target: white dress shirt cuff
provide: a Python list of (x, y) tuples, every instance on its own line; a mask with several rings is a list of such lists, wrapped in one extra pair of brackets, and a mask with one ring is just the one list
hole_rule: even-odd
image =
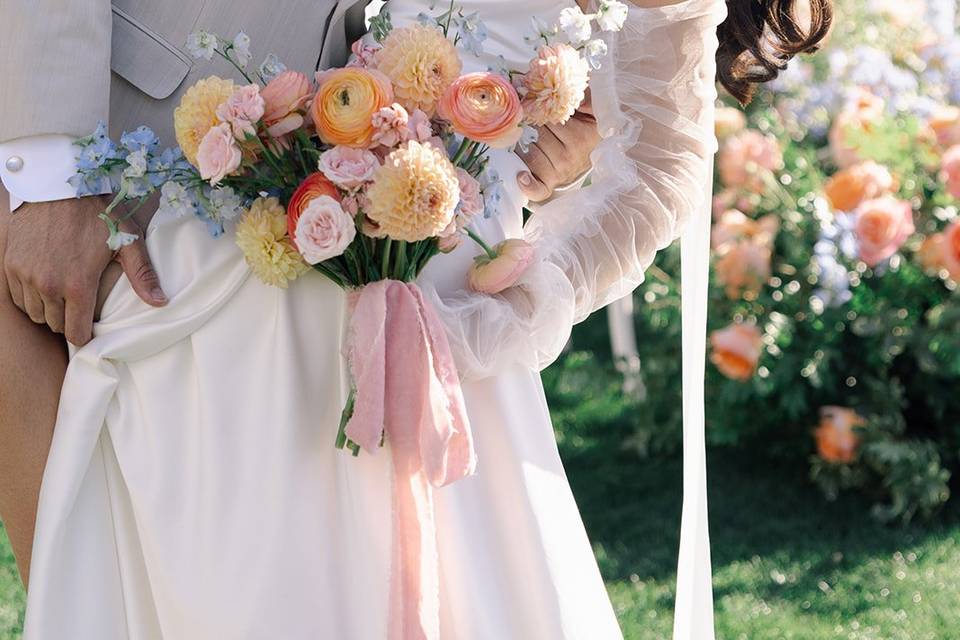
[(50, 134), (19, 138), (0, 144), (0, 179), (10, 195), (10, 210), (14, 211), (24, 202), (42, 202), (75, 198), (77, 193), (67, 180), (76, 173), (76, 162), (77, 148), (73, 146), (73, 137), (66, 135)]

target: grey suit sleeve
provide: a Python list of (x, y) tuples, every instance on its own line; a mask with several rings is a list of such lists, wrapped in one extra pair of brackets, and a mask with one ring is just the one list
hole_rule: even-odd
[(41, 134), (87, 135), (99, 120), (107, 121), (109, 110), (111, 36), (112, 20), (110, 0), (0, 0), (0, 76), (4, 85), (0, 95), (0, 142)]

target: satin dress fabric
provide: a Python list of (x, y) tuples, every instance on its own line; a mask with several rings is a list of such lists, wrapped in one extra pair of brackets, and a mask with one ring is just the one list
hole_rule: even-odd
[[(310, 639), (375, 640), (387, 636), (391, 537), (390, 452), (353, 458), (333, 446), (348, 383), (341, 354), (345, 314), (344, 294), (316, 272), (281, 291), (253, 278), (231, 236), (210, 238), (201, 222), (158, 215), (147, 233), (147, 244), (171, 303), (159, 310), (140, 303), (124, 278), (109, 296), (93, 342), (72, 354), (41, 494), (24, 640), (109, 640)], [(441, 637), (446, 640), (614, 640), (622, 637), (558, 454), (539, 374), (518, 367), (462, 386), (479, 459), (477, 474), (435, 492), (440, 572)], [(532, 13), (549, 20), (566, 4), (550, 0), (461, 2), (481, 14), (490, 32), (484, 59), (464, 55), (466, 70), (486, 70), (501, 55), (517, 69), (531, 56), (522, 43)], [(504, 179), (506, 191), (500, 215), (479, 221), (479, 232), (492, 241), (521, 235), (523, 199), (513, 178), (523, 167), (516, 155), (497, 151), (492, 161)], [(461, 288), (475, 249), (467, 243), (453, 254), (435, 259), (422, 277), (439, 291)], [(399, 0), (389, 3), (394, 25), (406, 24), (431, 7), (427, 0)]]

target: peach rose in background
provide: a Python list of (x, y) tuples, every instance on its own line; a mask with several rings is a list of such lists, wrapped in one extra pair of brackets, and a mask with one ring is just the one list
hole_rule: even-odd
[(535, 256), (535, 249), (528, 243), (521, 239), (507, 239), (494, 247), (495, 257), (491, 257), (485, 253), (477, 257), (468, 272), (468, 283), (471, 289), (480, 293), (497, 294), (514, 285), (525, 272), (533, 261)]
[(883, 117), (884, 109), (884, 101), (867, 90), (859, 87), (852, 94), (840, 112), (834, 120), (828, 135), (829, 148), (836, 164), (843, 169), (860, 161), (857, 150), (848, 140), (849, 134), (855, 131), (869, 131), (872, 125), (877, 122)]
[(728, 247), (716, 262), (715, 271), (719, 283), (724, 286), (727, 297), (732, 300), (737, 300), (742, 298), (755, 299), (765, 283), (770, 278), (771, 272), (772, 249), (768, 244), (755, 240), (741, 240)]
[(960, 283), (960, 220), (955, 220), (943, 231), (943, 238), (940, 245), (941, 251), (941, 259), (944, 267), (949, 272), (950, 278)]
[(960, 145), (956, 145), (949, 148), (943, 155), (941, 161), (941, 177), (945, 183), (948, 193), (955, 198), (960, 199)]
[(450, 122), (455, 132), (471, 140), (486, 144), (493, 148), (502, 149), (509, 148), (518, 142), (522, 133), (521, 122), (523, 115), (519, 94), (505, 77), (491, 72), (477, 72), (462, 76), (453, 82), (439, 102), (437, 112), (440, 117)]
[(710, 359), (722, 374), (733, 380), (746, 381), (752, 379), (757, 367), (763, 346), (762, 335), (758, 327), (751, 323), (734, 323), (723, 329), (712, 332), (710, 336), (711, 350)]
[(935, 273), (946, 268), (944, 261), (944, 243), (945, 237), (943, 233), (935, 233), (926, 237), (921, 244), (917, 251), (917, 259), (924, 271), (931, 273)]
[(307, 263), (314, 265), (342, 254), (356, 236), (356, 225), (352, 217), (344, 211), (340, 203), (329, 195), (321, 195), (310, 200), (298, 218), (293, 236), (296, 246)]
[(754, 239), (771, 246), (779, 230), (780, 222), (776, 215), (770, 214), (763, 216), (756, 220), (748, 217), (737, 209), (728, 209), (718, 216), (711, 232), (711, 244), (714, 251), (722, 252), (729, 243), (743, 239)]
[(311, 84), (307, 76), (301, 73), (287, 70), (281, 73), (271, 80), (261, 91), (261, 95), (265, 103), (264, 121), (271, 136), (279, 138), (303, 126), (304, 120), (302, 113), (311, 96), (312, 90)]
[(563, 124), (573, 115), (583, 102), (589, 81), (589, 64), (576, 49), (567, 44), (562, 43), (554, 45), (545, 45), (540, 48), (536, 57), (530, 63), (528, 72), (521, 79), (522, 104), (526, 122), (535, 126), (544, 126), (548, 124)]
[(371, 144), (375, 131), (373, 124), (373, 115), (393, 103), (393, 92), (389, 80), (381, 72), (354, 67), (337, 69), (319, 73), (317, 79), (320, 86), (310, 108), (310, 112), (320, 138), (328, 144), (360, 148), (367, 147)]
[(223, 123), (210, 129), (201, 141), (197, 154), (197, 162), (201, 177), (212, 185), (217, 185), (227, 176), (233, 173), (240, 167), (242, 160), (242, 152), (235, 139), (231, 125)]
[(887, 168), (872, 161), (865, 161), (851, 166), (836, 173), (828, 180), (825, 186), (825, 195), (835, 210), (850, 212), (865, 200), (876, 198), (896, 190), (897, 185), (895, 180)]
[(746, 129), (726, 139), (721, 147), (717, 162), (721, 179), (726, 187), (744, 189), (761, 194), (765, 189), (764, 178), (783, 168), (783, 158), (778, 142), (774, 136), (763, 134), (757, 130)]
[(742, 110), (731, 107), (720, 107), (716, 109), (715, 128), (715, 136), (721, 141), (745, 128), (747, 122), (746, 117)]
[(928, 120), (928, 124), (936, 137), (939, 145), (945, 149), (955, 145), (960, 144), (960, 107), (952, 105), (940, 105), (934, 112)]
[(332, 182), (337, 186), (346, 191), (352, 191), (361, 187), (372, 179), (375, 171), (380, 164), (379, 159), (371, 151), (341, 146), (337, 146), (321, 154), (318, 165), (321, 172)]
[(251, 84), (237, 88), (229, 99), (217, 108), (217, 116), (221, 121), (230, 125), (234, 135), (239, 140), (244, 140), (248, 137), (256, 136), (256, 125), (265, 114), (265, 101), (261, 95), (259, 85)]
[(859, 258), (869, 266), (873, 267), (894, 254), (915, 230), (913, 220), (912, 208), (910, 202), (897, 199), (890, 195), (862, 202), (854, 212), (854, 232), (858, 241)]
[(340, 197), (338, 189), (323, 173), (317, 172), (307, 176), (293, 194), (287, 206), (287, 220), (289, 237), (294, 238), (299, 218), (312, 199), (326, 195), (339, 201)]
[(820, 423), (814, 433), (818, 454), (822, 459), (828, 462), (842, 464), (848, 464), (854, 461), (861, 439), (856, 429), (865, 425), (865, 420), (852, 409), (836, 406), (825, 406), (820, 409)]

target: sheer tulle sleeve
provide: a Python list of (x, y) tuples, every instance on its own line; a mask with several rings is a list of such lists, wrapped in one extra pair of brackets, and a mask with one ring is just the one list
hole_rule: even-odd
[(692, 216), (710, 215), (704, 199), (716, 145), (712, 121), (715, 84), (716, 27), (726, 17), (723, 0), (687, 0), (682, 3), (651, 9), (632, 6), (624, 30), (609, 37), (610, 58), (590, 79), (595, 112), (604, 139), (593, 154), (594, 169), (590, 186), (563, 195), (538, 209), (525, 226), (525, 237), (536, 246), (537, 260), (518, 284), (497, 297), (464, 292), (441, 296), (432, 290), (426, 291), (445, 324), (463, 378), (483, 378), (515, 364), (540, 369), (553, 361), (564, 347), (573, 326), (595, 310), (632, 291), (641, 281), (656, 252), (674, 241)]

